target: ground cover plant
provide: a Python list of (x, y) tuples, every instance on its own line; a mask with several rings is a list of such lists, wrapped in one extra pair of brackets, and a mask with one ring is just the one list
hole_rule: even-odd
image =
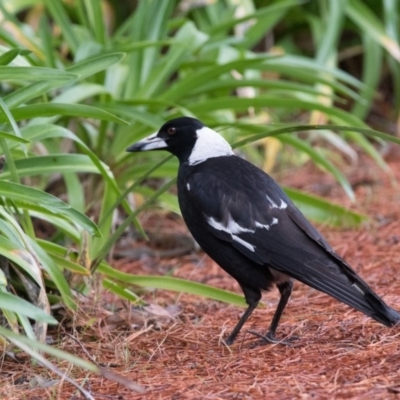
[[(243, 304), (242, 296), (206, 285), (159, 274), (122, 274), (112, 263), (112, 250), (123, 234), (135, 232), (135, 238), (147, 235), (137, 217), (151, 204), (173, 212), (179, 212), (173, 189), (177, 163), (171, 158), (148, 155), (133, 158), (124, 152), (128, 145), (156, 129), (167, 119), (183, 114), (197, 117), (221, 132), (243, 155), (267, 170), (293, 166), (300, 167), (310, 161), (334, 177), (350, 201), (355, 198), (354, 188), (342, 168), (349, 164), (358, 165), (360, 154), (367, 154), (376, 167), (391, 174), (381, 151), (383, 139), (396, 141), (396, 133), (400, 94), (398, 65), (400, 57), (397, 20), (399, 13), (397, 1), (335, 1), (302, 3), (295, 1), (222, 1), (207, 3), (141, 1), (121, 2), (29, 0), (25, 1), (4, 1), (0, 3), (0, 96), (0, 141), (3, 157), (0, 185), (1, 204), (0, 211), (0, 301), (3, 344), (11, 341), (39, 359), (40, 353), (19, 334), (31, 340), (45, 341), (48, 325), (67, 317), (73, 319), (81, 309), (80, 297), (102, 293), (103, 288), (127, 301), (140, 305), (142, 293), (136, 285), (196, 294), (235, 304)], [(366, 213), (355, 207), (351, 210), (289, 185), (286, 190), (306, 214), (322, 224), (356, 226), (366, 221)]]

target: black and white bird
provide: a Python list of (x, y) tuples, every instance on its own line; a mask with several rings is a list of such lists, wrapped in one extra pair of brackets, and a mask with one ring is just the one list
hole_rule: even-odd
[(275, 284), (279, 290), (281, 297), (267, 333), (262, 337), (269, 342), (278, 343), (275, 334), (280, 318), (292, 292), (293, 278), (327, 294), (389, 327), (399, 324), (400, 314), (385, 303), (332, 248), (311, 223), (307, 220), (273, 179), (260, 169), (234, 154), (230, 145), (223, 137), (195, 118), (183, 117), (166, 122), (157, 133), (146, 138), (129, 147), (128, 152), (155, 150), (166, 150), (178, 157), (180, 164), (178, 174), (178, 198), (182, 215), (191, 233), (200, 246), (219, 266), (236, 279), (244, 293), (248, 307), (226, 341), (227, 345), (233, 343), (243, 325), (257, 306), (261, 298), (261, 292), (269, 289)]

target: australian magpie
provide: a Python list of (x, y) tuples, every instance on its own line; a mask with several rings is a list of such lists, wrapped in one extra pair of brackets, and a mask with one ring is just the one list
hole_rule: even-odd
[(307, 220), (273, 179), (267, 174), (249, 162), (235, 155), (227, 141), (220, 135), (195, 118), (183, 117), (166, 122), (158, 132), (130, 146), (126, 151), (133, 152), (164, 149), (175, 155), (180, 163), (177, 182), (179, 203), (182, 215), (191, 233), (200, 246), (219, 266), (236, 279), (244, 293), (248, 307), (226, 340), (226, 344), (232, 344), (244, 324), (258, 304), (263, 290), (268, 290), (275, 284), (279, 290), (281, 297), (267, 333), (263, 338), (269, 342), (276, 343), (275, 333), (282, 314), (292, 292), (293, 278), (321, 291), (358, 310), (390, 328), (400, 321), (400, 314), (385, 303), (332, 248), (311, 223)]

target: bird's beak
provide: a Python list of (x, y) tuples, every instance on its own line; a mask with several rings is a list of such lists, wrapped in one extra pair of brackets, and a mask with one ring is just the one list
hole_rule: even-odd
[(166, 141), (159, 137), (157, 137), (157, 133), (156, 133), (147, 137), (132, 145), (125, 150), (128, 152), (132, 152), (147, 151), (151, 150), (164, 149), (168, 148)]

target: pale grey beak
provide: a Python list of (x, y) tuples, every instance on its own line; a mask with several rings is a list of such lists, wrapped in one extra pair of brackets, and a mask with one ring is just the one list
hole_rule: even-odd
[(151, 150), (164, 149), (168, 148), (166, 141), (161, 138), (157, 137), (157, 133), (156, 133), (147, 137), (132, 145), (125, 150), (128, 152), (132, 152), (147, 151)]

